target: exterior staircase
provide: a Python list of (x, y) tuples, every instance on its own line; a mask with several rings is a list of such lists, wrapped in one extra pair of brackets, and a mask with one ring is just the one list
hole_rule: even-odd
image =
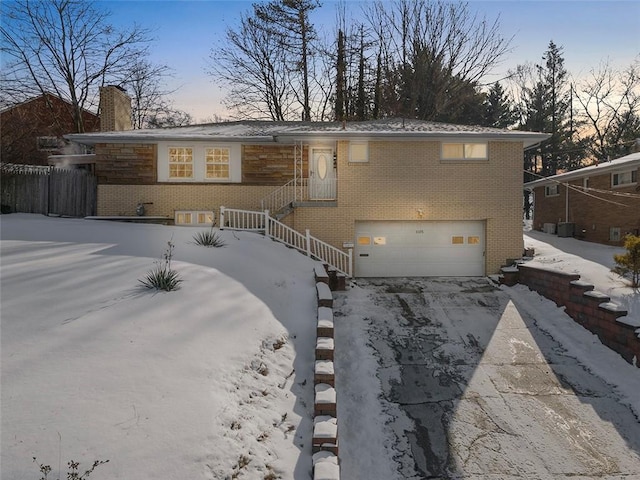
[[(303, 234), (293, 229), (272, 216), (269, 210), (259, 211), (242, 210), (220, 207), (220, 228), (224, 229), (260, 232), (267, 236), (288, 246), (296, 249), (310, 257), (320, 261), (331, 269), (348, 277), (352, 277), (352, 259), (353, 255), (352, 248), (345, 252), (311, 235), (308, 229)], [(293, 202), (290, 209), (293, 210)], [(280, 207), (286, 209), (286, 205)]]

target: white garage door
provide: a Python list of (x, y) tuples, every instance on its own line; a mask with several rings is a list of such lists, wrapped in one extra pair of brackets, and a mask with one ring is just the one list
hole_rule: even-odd
[(356, 222), (355, 263), (355, 276), (360, 277), (438, 276), (485, 276), (484, 262), (485, 240), (484, 221), (368, 221)]

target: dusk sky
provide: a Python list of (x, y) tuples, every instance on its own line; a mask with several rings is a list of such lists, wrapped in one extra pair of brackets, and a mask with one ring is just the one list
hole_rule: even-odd
[[(640, 55), (640, 1), (565, 1), (561, 0), (537, 1), (504, 1), (470, 0), (470, 8), (490, 20), (500, 17), (501, 33), (506, 38), (512, 38), (512, 51), (486, 82), (495, 81), (505, 76), (508, 69), (527, 62), (539, 62), (551, 39), (563, 48), (566, 68), (575, 77), (585, 76), (607, 58), (616, 68), (623, 69)], [(173, 67), (175, 77), (172, 87), (181, 87), (173, 96), (175, 107), (191, 114), (196, 122), (209, 118), (215, 114), (226, 118), (227, 114), (221, 102), (224, 92), (205, 71), (212, 47), (224, 39), (225, 30), (236, 25), (241, 12), (249, 10), (253, 2), (246, 0), (171, 0), (161, 1), (155, 0), (113, 1), (100, 2), (112, 11), (114, 24), (125, 26), (136, 22), (142, 26), (153, 30), (155, 41), (151, 47), (151, 61)], [(333, 35), (338, 1), (325, 0), (312, 18), (320, 34), (328, 37)], [(354, 17), (359, 16), (367, 0), (346, 0), (347, 10)]]

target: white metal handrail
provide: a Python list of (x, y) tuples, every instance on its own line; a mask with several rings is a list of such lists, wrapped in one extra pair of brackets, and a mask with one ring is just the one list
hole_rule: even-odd
[(267, 236), (298, 250), (332, 267), (337, 271), (349, 277), (352, 275), (352, 248), (345, 252), (311, 235), (309, 230), (302, 234), (283, 223), (271, 217), (268, 210), (261, 212), (226, 208), (220, 206), (220, 229), (255, 231), (261, 231)]
[(296, 181), (295, 178), (272, 192), (261, 200), (261, 210), (263, 211), (268, 210), (274, 212), (278, 211), (286, 206), (291, 204), (296, 201)]

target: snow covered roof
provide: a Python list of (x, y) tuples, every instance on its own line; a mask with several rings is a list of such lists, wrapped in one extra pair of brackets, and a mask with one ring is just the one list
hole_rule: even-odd
[(640, 152), (636, 152), (610, 161), (603, 162), (576, 170), (543, 178), (533, 181), (525, 183), (523, 187), (531, 189), (560, 182), (560, 183), (580, 178), (626, 170), (640, 167)]
[(526, 147), (544, 141), (549, 135), (543, 133), (516, 131), (488, 127), (459, 125), (398, 118), (385, 119), (357, 122), (283, 122), (261, 121), (243, 121), (196, 125), (181, 127), (78, 134), (69, 134), (65, 138), (79, 143), (88, 144), (119, 142), (152, 142), (172, 140), (202, 140), (258, 142), (290, 142), (297, 140), (322, 137), (327, 138), (407, 138), (418, 139), (444, 137), (498, 139), (506, 141), (522, 141)]

